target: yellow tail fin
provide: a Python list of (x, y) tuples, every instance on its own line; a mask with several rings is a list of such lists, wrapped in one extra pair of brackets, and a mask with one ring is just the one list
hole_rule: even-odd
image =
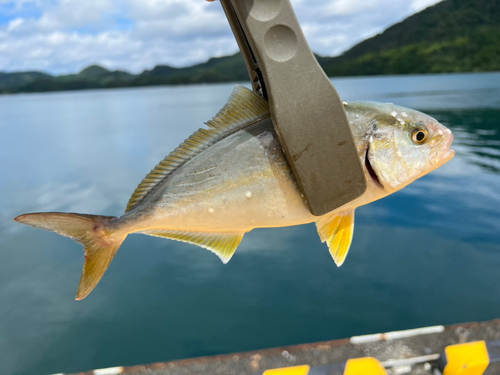
[(84, 246), (86, 260), (84, 266), (77, 293), (76, 300), (83, 300), (95, 287), (99, 282), (113, 259), (117, 251), (126, 237), (126, 235), (117, 235), (110, 228), (109, 222), (115, 217), (100, 216), (69, 213), (35, 213), (18, 216), (14, 220), (24, 224), (54, 232), (72, 239), (80, 243)]

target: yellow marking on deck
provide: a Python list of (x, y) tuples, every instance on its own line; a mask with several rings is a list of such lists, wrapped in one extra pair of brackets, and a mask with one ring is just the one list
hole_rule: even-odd
[(309, 373), (310, 367), (309, 365), (302, 365), (304, 366), (299, 366), (283, 368), (279, 368), (275, 369), (267, 370), (262, 374), (265, 375), (306, 375)]
[(343, 375), (388, 375), (385, 369), (377, 359), (370, 357), (351, 359), (347, 361), (345, 370)]
[(482, 375), (485, 371), (489, 364), (489, 357), (485, 341), (484, 341), (461, 344), (447, 346), (445, 349), (447, 364), (442, 375)]

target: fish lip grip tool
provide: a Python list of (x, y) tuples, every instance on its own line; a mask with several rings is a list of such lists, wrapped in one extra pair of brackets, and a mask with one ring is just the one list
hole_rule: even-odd
[(273, 124), (287, 159), (291, 167), (305, 201), (313, 215), (321, 216), (361, 196), (366, 190), (366, 177), (353, 138), (342, 102), (335, 88), (318, 63), (308, 44), (289, 0), (221, 0), (221, 3), (244, 58), (254, 91), (269, 101)]

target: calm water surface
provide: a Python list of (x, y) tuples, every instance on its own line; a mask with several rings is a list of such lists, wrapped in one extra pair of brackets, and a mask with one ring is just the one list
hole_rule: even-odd
[(340, 79), (334, 81), (343, 99), (391, 102), (425, 111), (453, 130), (457, 155), (451, 162), (398, 193), (357, 210), (355, 235), (349, 256), (341, 269), (335, 266), (325, 245), (321, 244), (314, 225), (291, 228), (255, 230), (246, 236), (233, 259), (225, 267), (214, 254), (192, 245), (140, 235), (129, 236), (97, 289), (83, 302), (74, 301), (83, 262), (83, 248), (67, 238), (14, 223), (11, 219), (22, 213), (38, 211), (66, 211), (120, 216), (134, 188), (155, 164), (216, 113), (228, 97), (232, 85), (217, 85), (111, 90), (8, 96), (0, 97), (0, 374), (44, 374), (79, 371), (121, 365), (130, 365), (280, 346), (423, 326), (500, 318), (500, 73), (476, 74)]

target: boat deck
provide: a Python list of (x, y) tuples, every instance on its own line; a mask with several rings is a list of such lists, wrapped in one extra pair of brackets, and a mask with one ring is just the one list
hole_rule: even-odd
[(347, 339), (321, 342), (248, 352), (197, 358), (129, 367), (120, 367), (90, 371), (79, 375), (109, 375), (116, 374), (139, 375), (147, 374), (154, 375), (260, 375), (269, 369), (284, 368), (302, 365), (310, 365), (309, 375), (331, 375), (344, 374), (345, 364), (350, 358), (375, 357), (386, 370), (388, 375), (408, 374), (431, 375), (442, 374), (438, 369), (438, 361), (445, 348), (450, 345), (484, 340), (489, 345), (490, 357), (490, 365), (484, 374), (500, 374), (499, 367), (492, 371), (492, 362), (500, 366), (500, 319), (486, 322), (462, 324), (444, 327), (440, 326), (354, 337)]

